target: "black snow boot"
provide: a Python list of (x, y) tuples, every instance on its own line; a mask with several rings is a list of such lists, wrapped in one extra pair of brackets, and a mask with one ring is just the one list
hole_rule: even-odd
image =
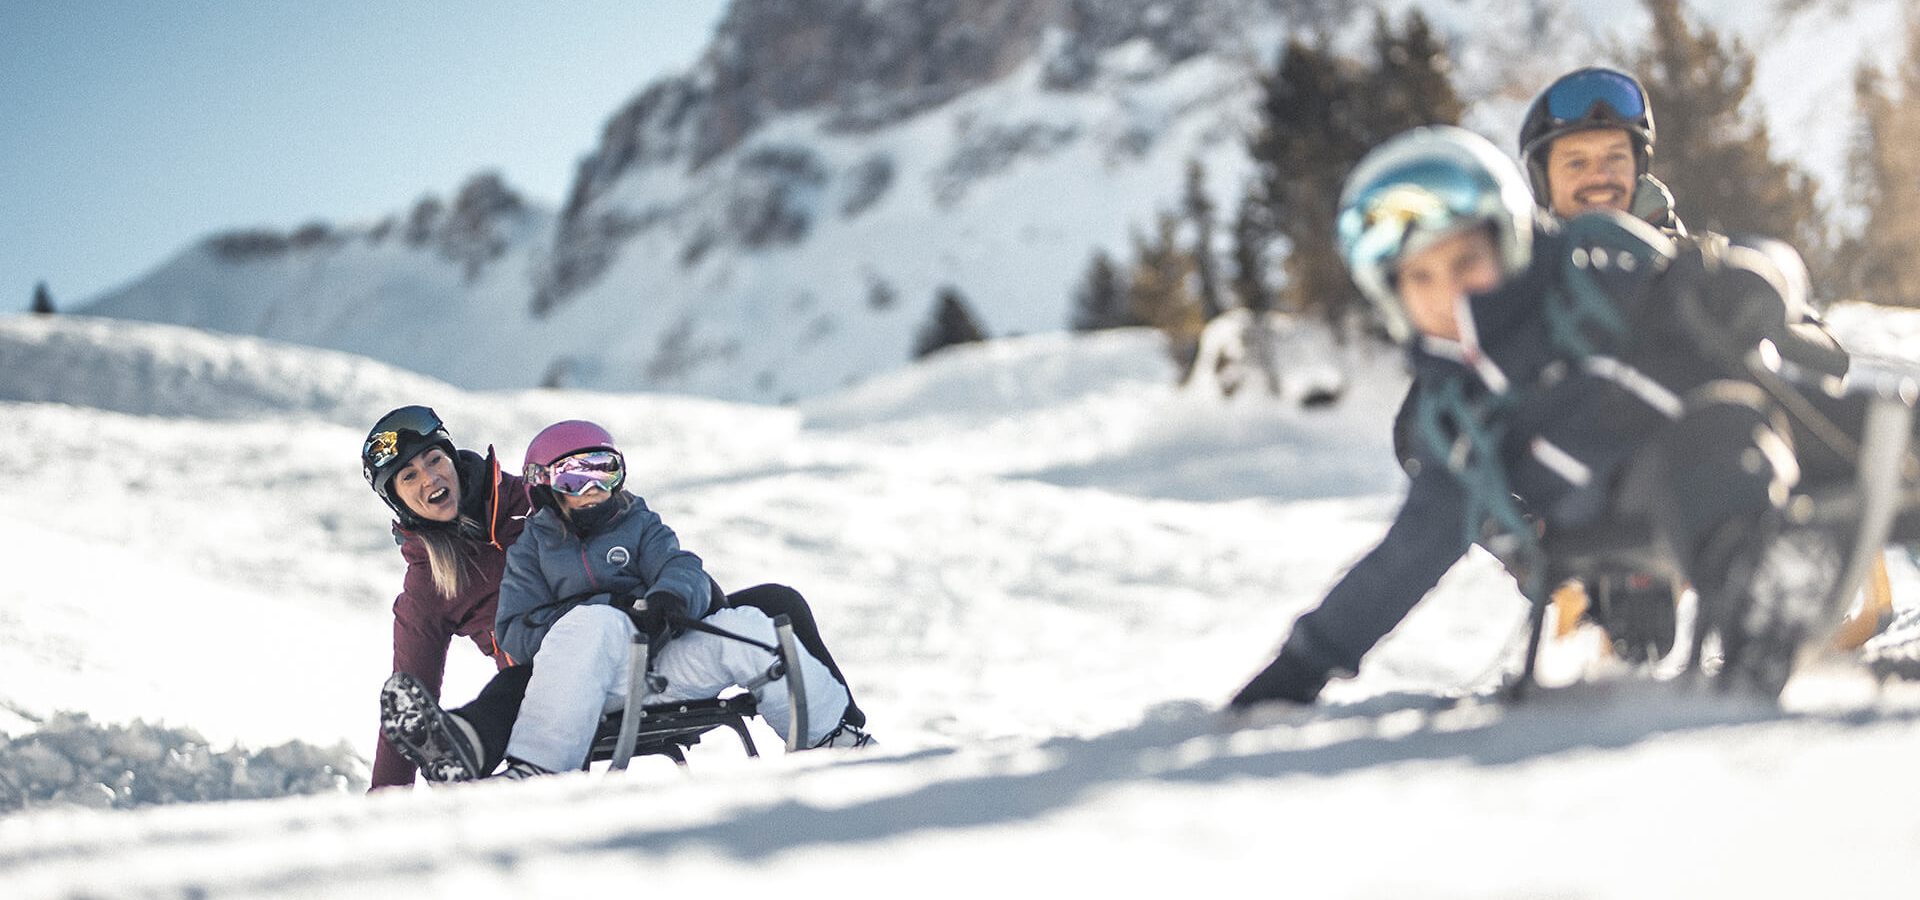
[(470, 781), (482, 776), (479, 739), (473, 729), (458, 717), (443, 710), (421, 682), (408, 673), (396, 672), (384, 684), (381, 693), (381, 734), (393, 748), (416, 766), (428, 781), (438, 783)]
[(1802, 648), (1826, 633), (1840, 618), (1831, 601), (1845, 564), (1842, 542), (1828, 531), (1812, 528), (1760, 529), (1758, 539), (1736, 556), (1717, 586), (1713, 619), (1724, 656), (1717, 682), (1722, 691), (1742, 693), (1770, 700), (1777, 698), (1789, 678)]
[(1635, 664), (1653, 662), (1664, 659), (1674, 647), (1677, 629), (1675, 590), (1666, 580), (1651, 575), (1635, 574), (1598, 576), (1583, 585), (1589, 599), (1588, 617), (1604, 630), (1615, 654), (1622, 659)]

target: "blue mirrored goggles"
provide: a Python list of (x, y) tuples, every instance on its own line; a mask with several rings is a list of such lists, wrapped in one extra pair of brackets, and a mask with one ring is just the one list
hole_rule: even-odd
[(1595, 116), (1597, 108), (1601, 118), (1636, 120), (1645, 117), (1647, 109), (1646, 99), (1639, 85), (1621, 72), (1597, 69), (1575, 73), (1556, 82), (1549, 88), (1546, 100), (1548, 114), (1557, 122), (1573, 122)]
[(1342, 216), (1338, 224), (1350, 268), (1371, 267), (1399, 258), (1405, 251), (1408, 240), (1420, 235), (1437, 236), (1486, 217), (1488, 188), (1454, 166), (1430, 163), (1407, 166), (1367, 188)]

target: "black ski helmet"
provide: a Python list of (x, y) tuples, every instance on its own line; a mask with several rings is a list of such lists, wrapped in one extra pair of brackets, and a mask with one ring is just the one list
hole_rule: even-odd
[(451, 459), (457, 452), (438, 416), (428, 407), (415, 405), (398, 408), (382, 416), (369, 431), (361, 455), (363, 475), (372, 489), (395, 512), (403, 526), (412, 528), (421, 526), (422, 520), (392, 495), (390, 488), (393, 477), (413, 459), (426, 450), (438, 447)]
[(1538, 206), (1550, 209), (1551, 200), (1547, 178), (1546, 159), (1552, 140), (1577, 131), (1610, 128), (1625, 129), (1634, 149), (1637, 176), (1647, 174), (1656, 136), (1652, 110), (1643, 86), (1632, 75), (1606, 67), (1587, 67), (1570, 72), (1555, 80), (1532, 101), (1523, 119), (1518, 138), (1519, 150)]

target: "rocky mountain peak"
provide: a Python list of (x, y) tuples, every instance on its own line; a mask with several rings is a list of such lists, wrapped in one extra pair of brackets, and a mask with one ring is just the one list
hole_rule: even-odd
[[(1137, 40), (1167, 64), (1235, 46), (1249, 23), (1286, 15), (1303, 21), (1335, 15), (1324, 0), (975, 0), (963, 4), (941, 0), (736, 0), (723, 19), (707, 54), (691, 73), (650, 86), (610, 119), (597, 149), (582, 161), (561, 216), (558, 238), (532, 305), (542, 315), (600, 277), (620, 243), (659, 218), (601, 204), (617, 183), (638, 168), (658, 166), (693, 174), (743, 144), (759, 129), (784, 114), (811, 113), (821, 116), (829, 132), (865, 132), (900, 121), (1001, 79), (1043, 53), (1043, 87), (1066, 92), (1086, 85), (1102, 52)], [(800, 150), (782, 151), (785, 168), (819, 180)], [(777, 197), (745, 199), (742, 205), (763, 211), (782, 205)], [(762, 154), (748, 160), (749, 180), (766, 181)], [(768, 191), (791, 193), (793, 185), (769, 181)], [(787, 223), (774, 236), (804, 234)], [(873, 185), (884, 163), (860, 178)], [(754, 213), (754, 222), (778, 215)], [(769, 232), (749, 222), (754, 235)]]

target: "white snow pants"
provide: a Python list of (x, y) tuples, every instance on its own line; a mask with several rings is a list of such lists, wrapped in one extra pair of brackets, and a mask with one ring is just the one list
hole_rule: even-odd
[[(600, 717), (625, 707), (633, 637), (638, 631), (626, 613), (608, 605), (588, 605), (570, 610), (552, 625), (533, 661), (534, 669), (509, 740), (508, 755), (555, 772), (576, 769), (585, 762)], [(730, 685), (744, 685), (765, 673), (778, 657), (756, 646), (691, 630), (674, 638), (654, 657), (653, 672), (666, 679), (665, 691), (643, 695), (646, 704), (711, 698)], [(811, 747), (837, 727), (850, 699), (847, 691), (824, 665), (801, 647), (798, 665), (806, 687), (809, 731), (804, 745)], [(754, 608), (729, 608), (712, 613), (705, 621), (720, 628), (770, 645), (777, 642), (774, 625), (768, 615)], [(790, 703), (784, 682), (772, 681), (753, 691), (760, 715), (784, 737), (790, 724)]]

